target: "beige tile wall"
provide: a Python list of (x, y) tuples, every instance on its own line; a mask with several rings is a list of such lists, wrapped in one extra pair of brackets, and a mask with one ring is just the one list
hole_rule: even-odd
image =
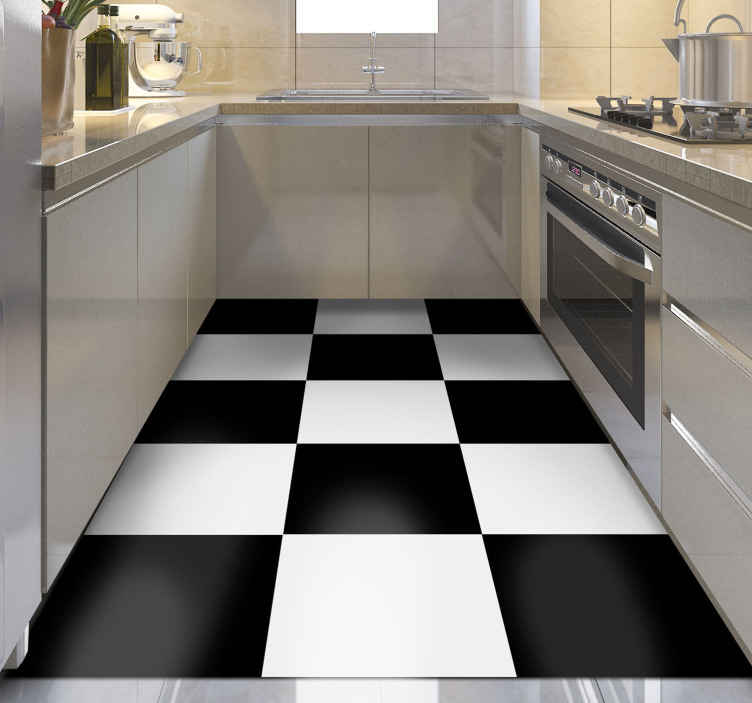
[[(378, 80), (384, 87), (468, 87), (492, 94), (517, 94), (548, 97), (592, 97), (598, 94), (675, 95), (678, 72), (674, 60), (662, 44), (660, 38), (677, 34), (672, 22), (675, 0), (439, 0), (439, 33), (435, 35), (384, 35), (378, 38), (377, 57), (387, 70)], [(273, 88), (302, 87), (363, 87), (369, 79), (360, 70), (368, 55), (368, 38), (364, 35), (295, 35), (295, 0), (165, 0), (174, 9), (185, 13), (186, 20), (178, 36), (201, 48), (204, 56), (204, 72), (184, 80), (181, 88), (202, 93), (259, 92)], [(747, 28), (752, 18), (752, 0), (687, 0), (685, 13), (692, 31), (702, 30), (710, 17), (720, 12), (735, 12)], [(94, 13), (79, 31), (79, 46), (97, 21)], [(79, 86), (82, 93), (83, 71), (79, 71)]]
[[(192, 42), (203, 51), (204, 71), (198, 76), (185, 78), (180, 88), (205, 93), (258, 92), (273, 88), (302, 87), (363, 87), (369, 79), (360, 69), (368, 57), (368, 38), (364, 35), (295, 35), (295, 0), (163, 0), (167, 4), (185, 14), (185, 24), (179, 28), (179, 39)], [(534, 47), (539, 43), (536, 27), (537, 8), (535, 0), (439, 0), (440, 30), (438, 35), (383, 35), (378, 38), (377, 58), (386, 68), (386, 73), (378, 78), (379, 84), (388, 87), (466, 87), (497, 94), (514, 92), (516, 80), (534, 80), (537, 71), (517, 66), (517, 47)], [(80, 43), (97, 22), (93, 16), (80, 33)]]
[[(527, 49), (525, 58), (517, 58), (518, 71), (527, 66), (527, 79), (518, 83), (519, 93), (535, 95), (536, 82), (541, 97), (592, 97), (599, 94), (645, 96), (651, 93), (656, 96), (673, 96), (677, 94), (678, 71), (676, 62), (661, 42), (661, 38), (676, 36), (673, 18), (676, 0), (528, 0), (540, 6), (537, 78), (535, 53)], [(752, 0), (686, 0), (684, 14), (690, 31), (704, 31), (709, 18), (722, 12), (736, 14), (747, 30), (752, 20)], [(730, 29), (733, 24), (721, 20), (716, 26), (717, 30)]]

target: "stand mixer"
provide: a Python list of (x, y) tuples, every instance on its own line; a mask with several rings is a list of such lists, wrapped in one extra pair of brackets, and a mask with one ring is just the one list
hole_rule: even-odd
[(187, 74), (187, 67), (190, 60), (191, 48), (190, 43), (176, 41), (176, 25), (183, 22), (184, 14), (176, 12), (166, 5), (154, 4), (121, 4), (120, 9), (120, 18), (119, 23), (129, 44), (129, 71), (130, 79), (129, 96), (134, 97), (164, 97), (185, 96), (185, 91), (175, 89), (185, 75), (195, 75), (202, 70), (202, 56), (199, 48), (195, 48), (197, 56), (197, 70)]

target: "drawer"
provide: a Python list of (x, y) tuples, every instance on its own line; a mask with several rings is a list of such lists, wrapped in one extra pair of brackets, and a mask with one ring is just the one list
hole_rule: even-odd
[(747, 354), (752, 356), (752, 243), (752, 230), (720, 218), (676, 198), (668, 196), (663, 200), (663, 286), (668, 293)]
[(664, 416), (662, 436), (663, 441), (662, 460), (663, 485), (662, 508), (664, 519), (686, 552), (694, 567), (748, 648), (752, 648), (752, 609), (749, 604), (752, 591), (752, 518), (730, 495), (723, 485), (668, 420)]
[(752, 496), (752, 376), (739, 365), (720, 352), (672, 312), (663, 307), (662, 312), (663, 334), (663, 360), (662, 369), (664, 402), (690, 430), (713, 458), (728, 472), (748, 496)]
[[(662, 430), (662, 512), (665, 520), (687, 553), (691, 555), (730, 555), (742, 557), (752, 557), (752, 518), (729, 493), (724, 485), (671, 423), (664, 416)], [(752, 580), (748, 586), (752, 593)]]

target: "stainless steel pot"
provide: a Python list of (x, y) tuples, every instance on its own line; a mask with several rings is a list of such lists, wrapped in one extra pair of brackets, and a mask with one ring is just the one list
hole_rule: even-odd
[[(744, 32), (741, 22), (733, 15), (721, 14), (711, 19), (704, 33), (686, 34), (686, 21), (680, 17), (685, 0), (678, 0), (675, 16), (675, 24), (684, 26), (685, 33), (680, 34), (677, 39), (663, 39), (664, 43), (680, 64), (679, 104), (702, 107), (752, 107), (752, 33)], [(712, 33), (711, 28), (719, 19), (730, 19), (738, 25), (739, 32)]]

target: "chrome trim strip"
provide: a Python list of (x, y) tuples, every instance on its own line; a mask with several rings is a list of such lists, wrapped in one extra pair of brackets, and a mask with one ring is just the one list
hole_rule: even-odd
[(666, 408), (664, 415), (671, 425), (689, 446), (710, 472), (718, 481), (727, 493), (738, 505), (747, 518), (752, 520), (752, 500), (727, 472), (718, 464), (703, 446), (690, 432), (670, 409)]
[(666, 295), (666, 300), (664, 304), (665, 309), (672, 314), (704, 341), (752, 380), (752, 358), (736, 347), (715, 330), (694, 315), (669, 295)]
[(222, 126), (269, 125), (278, 126), (292, 125), (303, 126), (362, 126), (366, 127), (393, 126), (433, 126), (440, 125), (455, 126), (522, 125), (522, 118), (517, 114), (401, 114), (375, 113), (373, 114), (220, 114), (217, 119), (217, 125)]

